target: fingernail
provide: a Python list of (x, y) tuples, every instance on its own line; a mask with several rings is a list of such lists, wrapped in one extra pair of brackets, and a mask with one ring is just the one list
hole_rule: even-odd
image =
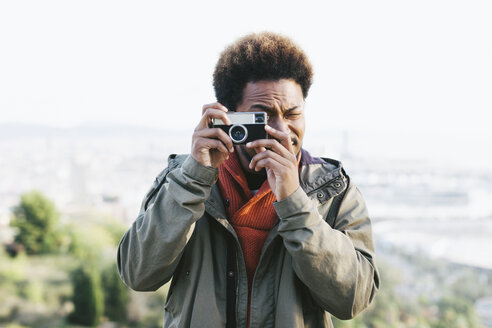
[(249, 142), (245, 145), (248, 147), (251, 147), (251, 142)]

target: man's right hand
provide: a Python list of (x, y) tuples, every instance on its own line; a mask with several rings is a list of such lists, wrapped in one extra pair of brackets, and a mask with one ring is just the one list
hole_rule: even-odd
[(221, 119), (226, 124), (230, 126), (231, 122), (226, 114), (228, 112), (227, 108), (219, 103), (213, 103), (202, 106), (202, 117), (197, 127), (195, 128), (192, 139), (192, 143), (191, 156), (200, 163), (205, 166), (211, 166), (217, 168), (229, 157), (229, 153), (234, 151), (232, 140), (223, 130), (216, 128), (211, 128), (210, 125), (213, 118)]

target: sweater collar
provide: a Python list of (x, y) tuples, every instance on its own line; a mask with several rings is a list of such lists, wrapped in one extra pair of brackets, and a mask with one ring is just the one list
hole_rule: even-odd
[(270, 186), (266, 178), (263, 183), (259, 189), (254, 196), (249, 188), (244, 171), (237, 156), (236, 152), (234, 152), (229, 155), (229, 159), (228, 159), (219, 167), (219, 171), (222, 170), (226, 170), (241, 187), (247, 194), (248, 199), (259, 196), (266, 192), (270, 191)]

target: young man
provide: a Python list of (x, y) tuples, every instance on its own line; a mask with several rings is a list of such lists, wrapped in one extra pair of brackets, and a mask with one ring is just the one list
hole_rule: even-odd
[[(221, 54), (214, 73), (214, 86), (218, 102), (203, 106), (201, 119), (192, 137), (191, 155), (185, 156), (170, 155), (168, 167), (160, 173), (151, 189), (144, 199), (139, 216), (121, 240), (118, 251), (118, 268), (123, 281), (131, 288), (141, 291), (154, 291), (172, 279), (164, 313), (164, 327), (332, 327), (330, 314), (343, 319), (351, 318), (368, 306), (378, 289), (379, 278), (375, 263), (370, 221), (363, 198), (337, 161), (312, 157), (301, 147), (305, 129), (304, 104), (312, 79), (312, 67), (303, 51), (288, 38), (270, 33), (248, 35), (238, 40)], [(268, 138), (256, 140), (245, 145), (234, 145), (229, 135), (211, 125), (212, 119), (220, 119), (228, 125), (232, 122), (226, 114), (232, 112), (267, 112), (268, 122), (265, 128)]]

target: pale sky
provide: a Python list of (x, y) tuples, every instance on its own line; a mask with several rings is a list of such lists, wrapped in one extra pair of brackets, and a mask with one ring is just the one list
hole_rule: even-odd
[(415, 135), (437, 133), (451, 135), (458, 140), (492, 140), (491, 124), (492, 92), (492, 1), (485, 1), (227, 1), (0, 1), (0, 122), (35, 123), (64, 127), (88, 123), (120, 123), (185, 130), (193, 128), (200, 119), (201, 105), (215, 101), (210, 79), (219, 53), (236, 38), (250, 32), (269, 30), (289, 35), (304, 49), (312, 61), (315, 72), (314, 83), (306, 104), (308, 127), (316, 131), (333, 128), (355, 131), (360, 129), (402, 131)]

